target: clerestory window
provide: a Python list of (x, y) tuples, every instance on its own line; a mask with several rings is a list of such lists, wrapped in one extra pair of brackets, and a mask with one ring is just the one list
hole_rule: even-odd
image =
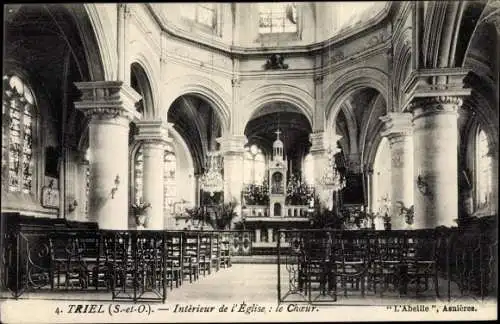
[(297, 12), (295, 3), (275, 2), (270, 3), (263, 3), (259, 5), (259, 34), (278, 33), (297, 32)]
[(211, 28), (215, 28), (217, 24), (217, 12), (215, 3), (201, 3), (199, 4), (183, 4), (181, 8), (181, 15), (185, 18), (189, 19), (195, 22), (206, 26)]

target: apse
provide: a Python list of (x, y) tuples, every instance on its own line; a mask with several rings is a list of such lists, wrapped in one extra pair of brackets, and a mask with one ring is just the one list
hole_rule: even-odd
[(280, 138), (283, 142), (285, 148), (284, 153), (289, 162), (289, 175), (294, 174), (301, 173), (303, 161), (309, 151), (310, 145), (309, 136), (312, 131), (311, 124), (304, 114), (296, 107), (288, 103), (282, 102), (274, 102), (264, 106), (254, 114), (248, 123), (245, 128), (245, 135), (248, 141), (248, 145), (256, 144), (259, 147), (269, 156), (272, 148), (272, 144), (276, 139), (276, 131), (280, 131)]

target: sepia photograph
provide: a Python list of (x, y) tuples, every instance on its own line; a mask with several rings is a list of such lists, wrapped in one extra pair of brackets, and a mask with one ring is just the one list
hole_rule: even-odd
[(0, 248), (0, 323), (94, 323), (265, 322), (464, 321), (497, 319), (500, 0), (449, 1), (439, 1), (64, 3), (4, 4)]

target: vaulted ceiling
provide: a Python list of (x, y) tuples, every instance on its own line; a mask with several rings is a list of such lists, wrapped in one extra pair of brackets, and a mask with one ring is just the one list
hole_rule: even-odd
[(281, 132), (280, 139), (284, 142), (286, 154), (290, 156), (294, 156), (310, 149), (309, 135), (312, 130), (311, 126), (307, 118), (295, 107), (289, 104), (281, 102), (275, 102), (265, 106), (257, 112), (246, 126), (245, 131), (249, 144), (256, 144), (267, 153), (271, 152), (272, 144), (276, 139), (276, 132), (279, 128)]
[[(83, 123), (76, 122), (83, 120), (82, 116), (72, 108), (72, 103), (79, 98), (79, 93), (72, 82), (90, 80), (83, 44), (71, 13), (65, 7), (54, 5), (26, 5), (9, 5), (5, 7), (6, 11), (4, 29), (4, 62), (5, 66), (4, 71), (8, 73), (12, 69), (24, 72), (29, 76), (29, 80), (41, 109), (47, 110), (47, 122), (51, 123), (62, 139), (64, 118), (70, 131), (64, 133), (73, 135), (73, 143), (77, 142), (83, 128)], [(67, 116), (63, 117), (66, 111)]]

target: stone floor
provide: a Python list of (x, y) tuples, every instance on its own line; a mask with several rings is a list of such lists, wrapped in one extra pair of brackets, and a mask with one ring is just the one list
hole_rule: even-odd
[[(181, 287), (167, 291), (167, 302), (191, 302), (195, 301), (204, 302), (229, 302), (242, 301), (264, 303), (277, 303), (277, 264), (233, 264), (231, 268), (223, 269), (206, 276), (200, 275), (199, 280), (192, 283), (185, 281)], [(329, 297), (325, 299), (332, 302), (327, 304), (348, 305), (388, 305), (396, 303), (421, 302), (446, 302), (447, 283), (444, 279), (439, 281), (441, 298), (436, 298), (433, 287), (416, 297), (415, 292), (410, 291), (407, 295), (400, 297), (398, 293), (393, 291), (384, 292), (383, 297), (369, 290), (363, 297), (357, 289), (349, 289), (346, 297), (342, 290), (338, 292), (337, 301), (333, 302), (333, 299)], [(86, 292), (38, 292), (25, 292), (19, 299), (71, 300), (98, 301), (110, 301), (111, 293), (90, 291)], [(289, 290), (288, 271), (282, 265), (281, 272), (281, 295), (285, 296)], [(287, 297), (286, 301), (304, 301), (300, 295), (292, 295)], [(452, 283), (452, 295), (459, 296), (458, 288)], [(9, 298), (9, 292), (2, 292), (1, 298)], [(476, 301), (471, 298), (463, 297), (460, 301)], [(318, 293), (313, 291), (313, 296), (318, 297)]]
[[(125, 301), (111, 300), (111, 292), (25, 292), (19, 300), (13, 300), (5, 290), (0, 297), (0, 319), (6, 323), (79, 323), (138, 322), (249, 322), (253, 321), (264, 322), (281, 321), (292, 322), (334, 321), (380, 321), (384, 322), (396, 320), (406, 321), (423, 320), (485, 320), (496, 319), (496, 299), (480, 301), (469, 298), (453, 299), (450, 303), (444, 298), (436, 299), (432, 289), (421, 297), (415, 298), (414, 292), (401, 298), (395, 293), (387, 292), (383, 297), (370, 291), (363, 298), (358, 291), (349, 291), (347, 297), (340, 293), (338, 301), (312, 305), (292, 300), (290, 295), (284, 303), (279, 304), (277, 298), (277, 264), (233, 264), (231, 268), (221, 270), (206, 276), (193, 283), (184, 282), (182, 286), (168, 291), (167, 302), (163, 304), (158, 302), (150, 303), (142, 301), (137, 304)], [(438, 311), (447, 305), (473, 305), (478, 308), (472, 312), (448, 312)], [(83, 307), (98, 307), (99, 312), (90, 314), (77, 314), (69, 308), (78, 306)], [(288, 287), (288, 273), (283, 266), (281, 272), (282, 297), (286, 294)], [(400, 311), (402, 307), (428, 307), (429, 311), (412, 310), (408, 311)], [(440, 280), (440, 290), (445, 298), (446, 282)], [(456, 286), (453, 286), (454, 294), (458, 293)]]

